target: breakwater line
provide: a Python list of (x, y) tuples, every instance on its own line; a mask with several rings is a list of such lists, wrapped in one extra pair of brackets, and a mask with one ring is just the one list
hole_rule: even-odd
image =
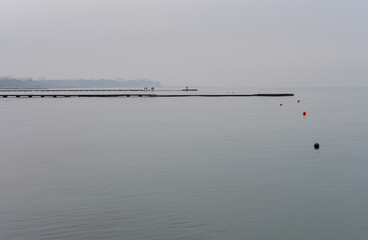
[(165, 98), (180, 97), (289, 97), (295, 95), (292, 93), (271, 93), (249, 94), (149, 94), (133, 93), (105, 94), (87, 93), (83, 94), (69, 93), (45, 94), (35, 93), (30, 94), (28, 93), (1, 93), (0, 97), (5, 98), (11, 97), (20, 98), (32, 98), (36, 97), (45, 98), (45, 97), (50, 98), (57, 98), (78, 97), (82, 98), (91, 97), (157, 97)]

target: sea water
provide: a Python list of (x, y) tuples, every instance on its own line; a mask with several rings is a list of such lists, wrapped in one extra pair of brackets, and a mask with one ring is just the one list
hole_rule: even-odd
[[(293, 89), (261, 89), (244, 93), (294, 92), (295, 97), (208, 98), (204, 97), (168, 98), (0, 98), (0, 239), (222, 239), (335, 239), (368, 239), (368, 88), (297, 88)], [(318, 151), (312, 147), (317, 141), (321, 145)]]

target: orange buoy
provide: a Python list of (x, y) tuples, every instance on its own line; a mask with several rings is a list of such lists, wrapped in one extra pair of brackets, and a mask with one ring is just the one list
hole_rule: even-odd
[(306, 116), (306, 112), (303, 112), (303, 116)]

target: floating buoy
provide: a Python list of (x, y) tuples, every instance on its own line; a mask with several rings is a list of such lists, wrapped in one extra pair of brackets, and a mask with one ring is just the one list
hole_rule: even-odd
[(297, 100), (298, 104), (300, 101), (301, 100)]
[(320, 145), (319, 147), (319, 143), (315, 143), (314, 145), (314, 149), (319, 149)]
[(306, 112), (303, 112), (303, 116), (306, 116)]

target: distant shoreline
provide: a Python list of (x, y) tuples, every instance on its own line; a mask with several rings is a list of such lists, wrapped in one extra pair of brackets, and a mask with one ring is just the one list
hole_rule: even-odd
[(127, 80), (122, 78), (114, 79), (82, 79), (72, 80), (68, 79), (52, 80), (44, 80), (22, 79), (18, 79), (11, 77), (0, 77), (0, 89), (20, 89), (24, 88), (31, 89), (38, 89), (61, 88), (117, 88), (122, 87), (126, 88), (143, 87), (151, 88), (152, 87), (160, 87), (162, 86), (159, 81), (155, 81), (148, 79), (135, 79)]

